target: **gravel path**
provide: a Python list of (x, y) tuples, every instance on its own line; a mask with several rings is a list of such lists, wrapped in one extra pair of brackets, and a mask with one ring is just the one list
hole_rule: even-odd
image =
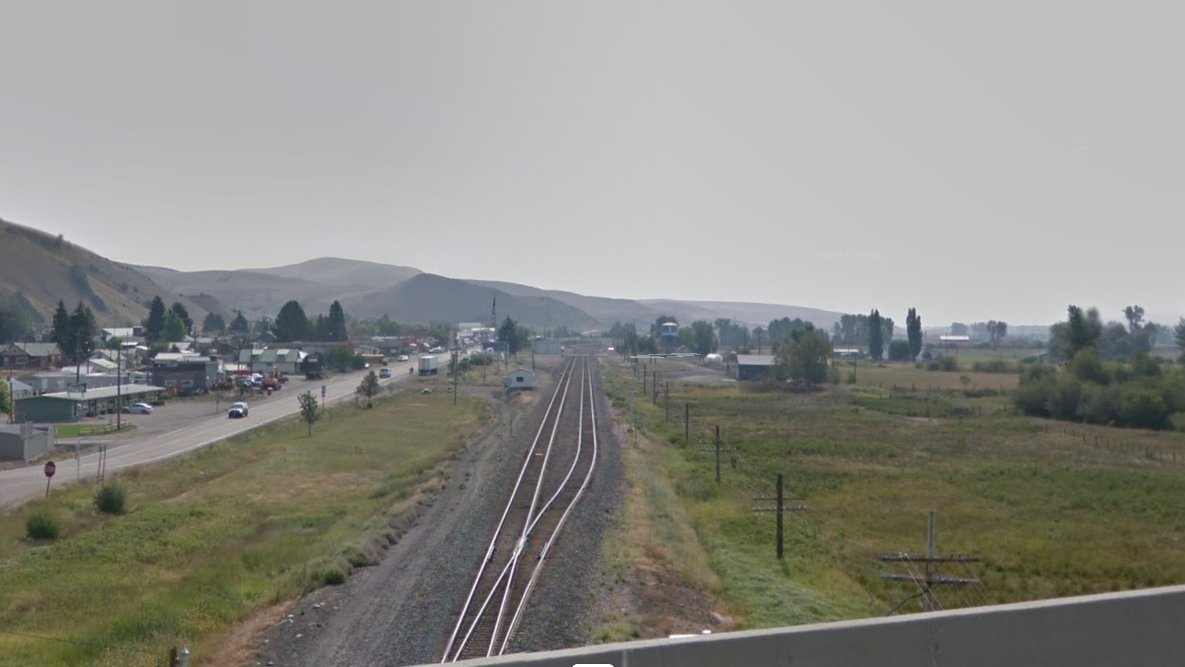
[[(486, 393), (498, 413), (496, 425), (488, 435), (451, 461), (447, 486), (421, 508), (421, 515), (378, 565), (358, 571), (343, 586), (323, 588), (301, 599), (284, 619), (273, 625), (260, 640), (258, 665), (384, 667), (438, 662), (478, 563), (482, 557), (522, 459), (550, 397), (559, 362), (551, 365), (549, 382), (542, 383), (533, 404), (526, 408), (508, 404), (496, 391), (476, 389), (472, 393)], [(549, 649), (585, 644), (585, 619), (592, 593), (585, 585), (597, 561), (587, 555), (600, 553), (600, 536), (610, 520), (622, 479), (619, 455), (608, 427), (601, 429), (602, 456), (590, 487), (559, 543), (553, 563), (546, 567), (532, 601), (539, 609), (528, 614), (515, 641), (515, 650)], [(598, 405), (599, 414), (609, 415), (602, 396)]]

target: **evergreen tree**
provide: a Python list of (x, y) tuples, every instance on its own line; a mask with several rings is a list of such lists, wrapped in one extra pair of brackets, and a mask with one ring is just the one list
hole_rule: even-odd
[(170, 309), (180, 319), (184, 326), (186, 335), (192, 332), (194, 327), (194, 322), (187, 309), (181, 302), (175, 302)]
[(283, 305), (272, 328), (274, 334), (278, 342), (287, 342), (309, 340), (309, 322), (304, 310), (297, 300), (291, 300)]
[(186, 331), (184, 322), (178, 314), (171, 310), (166, 313), (161, 339), (167, 343), (177, 342), (183, 340), (186, 335)]
[(920, 316), (916, 314), (916, 309), (911, 307), (908, 311), (906, 322), (907, 322), (907, 336), (910, 360), (915, 362), (922, 349), (922, 322)]
[(882, 327), (882, 319), (877, 309), (873, 309), (868, 318), (868, 335), (870, 356), (873, 361), (880, 361), (883, 359), (884, 349), (884, 333)]
[(204, 318), (202, 330), (206, 333), (223, 333), (226, 329), (226, 325), (222, 315), (211, 312)]
[(165, 313), (166, 309), (162, 299), (157, 295), (150, 304), (148, 318), (142, 323), (144, 328), (144, 334), (149, 342), (157, 342), (162, 336), (164, 327)]
[[(95, 348), (94, 340), (98, 334), (99, 330), (93, 312), (79, 300), (75, 310), (71, 314), (69, 318), (68, 354), (72, 357), (76, 366), (89, 357)], [(76, 369), (76, 379), (80, 373), (80, 369)]]
[(57, 343), (64, 354), (69, 355), (71, 346), (71, 324), (70, 315), (61, 299), (53, 316), (50, 340)]
[(336, 300), (330, 305), (327, 327), (327, 336), (325, 340), (337, 342), (343, 342), (347, 340), (348, 336), (344, 311), (340, 303)]
[(241, 311), (237, 311), (236, 317), (232, 321), (229, 327), (230, 332), (237, 335), (245, 335), (250, 333), (250, 324)]

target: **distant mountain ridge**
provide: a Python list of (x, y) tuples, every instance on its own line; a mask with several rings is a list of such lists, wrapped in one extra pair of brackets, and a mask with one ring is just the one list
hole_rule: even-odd
[(418, 268), (325, 256), (291, 265), (251, 269), (180, 271), (165, 267), (127, 265), (104, 258), (52, 234), (0, 220), (0, 294), (23, 303), (38, 322), (48, 322), (59, 299), (71, 306), (81, 300), (93, 308), (102, 326), (138, 324), (147, 314), (147, 304), (158, 294), (167, 304), (182, 301), (198, 323), (210, 311), (229, 319), (239, 309), (251, 319), (276, 316), (284, 302), (297, 299), (309, 316), (327, 312), (332, 301), (340, 301), (348, 315), (358, 317), (387, 317), (404, 322), (489, 322), (495, 305), (498, 322), (508, 316), (540, 332), (563, 327), (578, 331), (610, 328), (615, 322), (633, 323), (644, 332), (660, 315), (670, 315), (685, 323), (698, 319), (728, 318), (749, 324), (764, 325), (774, 319), (800, 317), (829, 328), (842, 314), (821, 309), (774, 304), (665, 300), (637, 300), (592, 296), (501, 281), (454, 278), (426, 273)]
[(540, 332), (562, 327), (579, 331), (610, 328), (615, 322), (633, 323), (644, 331), (658, 316), (669, 315), (684, 323), (699, 319), (727, 318), (753, 325), (763, 325), (780, 317), (801, 318), (829, 328), (842, 314), (817, 308), (758, 303), (662, 300), (637, 300), (592, 296), (501, 281), (454, 278), (426, 273), (417, 268), (346, 259), (325, 257), (285, 266), (252, 269), (182, 272), (156, 267), (135, 267), (170, 289), (184, 293), (209, 293), (227, 308), (241, 310), (250, 317), (274, 316), (286, 300), (297, 299), (308, 314), (326, 312), (332, 300), (339, 300), (349, 315), (359, 317), (387, 317), (402, 322), (489, 322), (495, 305), (498, 322), (508, 316)]

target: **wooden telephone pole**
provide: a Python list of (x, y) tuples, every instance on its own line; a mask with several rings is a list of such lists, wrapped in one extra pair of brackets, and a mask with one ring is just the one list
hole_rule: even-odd
[(714, 447), (704, 447), (700, 449), (700, 453), (710, 453), (714, 451), (715, 455), (715, 480), (718, 485), (721, 481), (721, 456), (722, 452), (731, 452), (736, 450), (731, 447), (722, 447), (722, 442), (720, 436), (720, 427), (716, 424), (715, 431), (715, 436)]
[(978, 579), (941, 576), (936, 569), (939, 563), (968, 563), (981, 562), (979, 558), (958, 555), (943, 557), (939, 556), (936, 543), (936, 512), (930, 511), (928, 518), (927, 554), (923, 556), (916, 554), (886, 554), (879, 557), (882, 562), (920, 563), (924, 565), (924, 574), (907, 574), (881, 573), (883, 580), (917, 584), (920, 588), (925, 612), (941, 608), (933, 589), (939, 585), (970, 585), (980, 583)]
[[(776, 497), (754, 497), (753, 501), (776, 501), (773, 507), (764, 506), (751, 508), (753, 512), (774, 512), (776, 516), (776, 555), (779, 560), (783, 559), (784, 551), (784, 536), (783, 515), (788, 512), (806, 511), (808, 509), (803, 500), (794, 500), (788, 501), (784, 499), (783, 488), (783, 474), (778, 474), (776, 478)], [(787, 502), (794, 504), (788, 506)]]

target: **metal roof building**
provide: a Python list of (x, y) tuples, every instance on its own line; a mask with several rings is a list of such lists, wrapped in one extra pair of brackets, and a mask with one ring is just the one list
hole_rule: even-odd
[(737, 355), (737, 360), (734, 372), (737, 380), (758, 380), (767, 378), (772, 376), (774, 367), (779, 363), (774, 355)]
[(118, 411), (121, 407), (137, 402), (153, 402), (159, 399), (166, 388), (140, 384), (128, 384), (121, 387), (107, 387), (85, 391), (70, 391), (45, 394), (17, 399), (15, 403), (16, 420), (36, 422), (65, 422), (74, 421), (85, 416), (105, 414)]

